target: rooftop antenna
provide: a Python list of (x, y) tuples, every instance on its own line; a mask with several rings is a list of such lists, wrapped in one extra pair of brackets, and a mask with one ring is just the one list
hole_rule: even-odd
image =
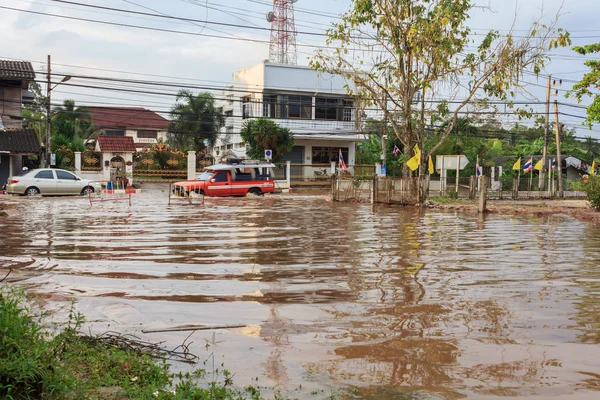
[(294, 13), (294, 4), (299, 0), (273, 0), (273, 10), (266, 14), (267, 21), (271, 23), (271, 32), (269, 52), (269, 61), (275, 63), (297, 65), (297, 46), (296, 41), (297, 33), (295, 28)]

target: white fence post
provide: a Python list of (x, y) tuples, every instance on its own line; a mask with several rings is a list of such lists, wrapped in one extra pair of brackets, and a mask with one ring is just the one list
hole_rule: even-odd
[(74, 162), (75, 170), (76, 174), (79, 174), (81, 171), (81, 152), (75, 152), (74, 155)]
[(194, 180), (196, 177), (196, 155), (195, 151), (188, 151), (187, 175), (187, 180)]
[(336, 171), (336, 163), (335, 161), (331, 161), (331, 168), (330, 173), (333, 175), (335, 175)]
[(291, 161), (286, 161), (286, 179), (288, 188), (291, 188)]

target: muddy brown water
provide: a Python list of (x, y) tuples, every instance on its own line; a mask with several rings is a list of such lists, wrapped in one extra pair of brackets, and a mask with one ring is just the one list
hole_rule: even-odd
[(208, 361), (205, 367), (211, 374), (223, 361), (239, 386), (250, 384), (273, 387), (287, 395), (302, 398), (324, 398), (334, 392), (342, 398), (388, 399), (421, 398), (448, 399), (539, 398), (600, 399), (600, 226), (558, 215), (540, 218), (495, 215), (484, 217), (405, 208), (331, 203), (323, 196), (279, 196), (237, 199), (209, 199), (204, 206), (167, 205), (166, 193), (159, 190), (135, 195), (131, 208), (122, 202), (90, 204), (83, 198), (22, 199), (24, 212), (12, 212), (9, 218), (0, 219), (0, 273), (14, 267), (12, 277), (56, 312), (55, 320), (65, 319), (70, 297), (77, 300), (76, 308), (86, 316), (89, 329), (97, 333), (114, 330), (175, 346), (187, 338), (188, 332), (143, 334), (140, 330), (195, 325), (244, 324), (248, 327), (193, 333), (191, 350)]

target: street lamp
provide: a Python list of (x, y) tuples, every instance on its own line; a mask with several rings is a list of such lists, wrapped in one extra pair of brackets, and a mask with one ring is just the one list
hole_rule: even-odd
[(69, 75), (63, 77), (60, 82), (56, 83), (52, 88), (51, 86), (50, 59), (50, 55), (48, 55), (48, 63), (47, 86), (47, 99), (46, 110), (47, 114), (46, 119), (46, 152), (45, 156), (46, 162), (46, 167), (51, 167), (51, 152), (50, 148), (51, 142), (51, 92), (59, 85), (71, 79), (71, 76)]

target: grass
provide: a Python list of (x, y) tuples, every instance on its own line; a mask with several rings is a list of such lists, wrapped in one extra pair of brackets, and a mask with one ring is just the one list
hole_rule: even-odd
[(23, 293), (15, 289), (4, 287), (0, 289), (0, 399), (113, 399), (117, 400), (126, 399), (262, 399), (259, 389), (252, 386), (241, 389), (232, 387), (231, 374), (226, 370), (217, 371), (222, 377), (222, 382), (201, 383), (206, 371), (201, 369), (185, 374), (174, 374), (169, 371), (169, 366), (165, 360), (160, 360), (132, 351), (126, 351), (95, 341), (82, 340), (79, 330), (83, 321), (82, 316), (71, 309), (67, 326), (58, 334), (50, 335), (43, 328), (44, 314), (39, 314), (28, 303)]
[(454, 204), (460, 201), (459, 199), (450, 197), (430, 197), (429, 199), (434, 202), (440, 204)]

